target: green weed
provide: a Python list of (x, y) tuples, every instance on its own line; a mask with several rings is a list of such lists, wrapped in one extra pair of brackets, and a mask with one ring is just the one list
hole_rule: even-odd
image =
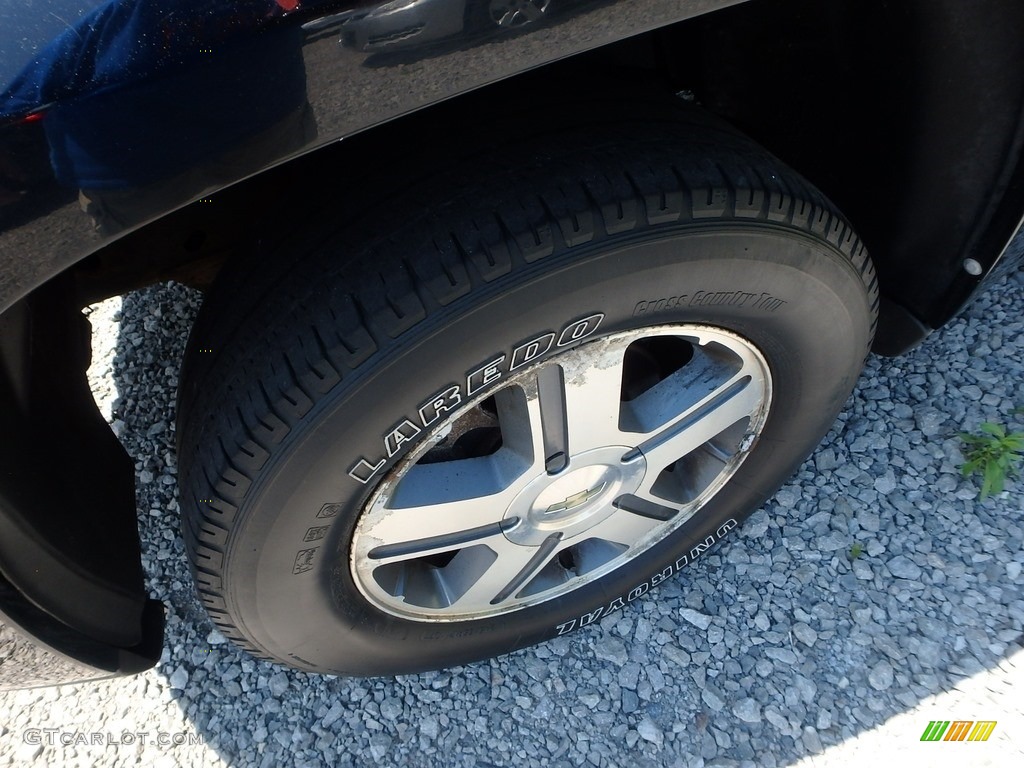
[[(1004, 425), (991, 422), (985, 422), (980, 425), (978, 433), (958, 433), (965, 447), (963, 453), (967, 461), (960, 468), (965, 478), (977, 473), (982, 474), (981, 500), (1003, 491), (1006, 479), (1017, 472), (1017, 465), (1024, 456), (1024, 432), (1008, 433)], [(1014, 413), (1024, 410), (1015, 408)]]

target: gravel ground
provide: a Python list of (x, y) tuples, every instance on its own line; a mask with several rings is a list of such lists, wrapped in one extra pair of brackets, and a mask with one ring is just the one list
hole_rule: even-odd
[[(137, 464), (138, 501), (149, 590), (168, 606), (167, 638), (159, 667), (135, 678), (0, 695), (0, 764), (24, 766), (356, 765), (451, 766), (613, 766), (848, 765), (858, 758), (918, 765), (1024, 765), (1024, 567), (1023, 479), (982, 503), (975, 481), (961, 478), (957, 430), (973, 430), (985, 419), (1024, 426), (1010, 411), (1024, 403), (1024, 272), (1017, 272), (990, 288), (967, 313), (906, 358), (872, 360), (837, 424), (801, 470), (731, 538), (675, 579), (588, 629), (490, 662), (417, 676), (350, 681), (300, 673), (250, 659), (214, 631), (194, 595), (177, 526), (173, 415), (178, 363), (200, 297), (179, 286), (160, 286), (100, 305), (93, 310), (97, 347), (91, 378), (99, 402)], [(922, 744), (919, 736), (933, 719), (996, 719), (997, 729), (986, 743)]]

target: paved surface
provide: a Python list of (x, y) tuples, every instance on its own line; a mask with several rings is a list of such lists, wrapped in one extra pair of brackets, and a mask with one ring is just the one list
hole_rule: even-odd
[[(979, 502), (976, 481), (960, 478), (958, 432), (989, 420), (1024, 427), (1010, 411), (1024, 402), (1024, 273), (1015, 274), (987, 292), (969, 312), (910, 356), (896, 360), (873, 359), (837, 425), (798, 473), (733, 536), (679, 577), (583, 631), (497, 660), (435, 673), (391, 679), (347, 680), (295, 673), (248, 658), (213, 631), (192, 592), (176, 518), (173, 413), (177, 365), (199, 297), (177, 286), (154, 288), (102, 306), (93, 314), (97, 345), (93, 389), (137, 464), (138, 502), (150, 591), (168, 604), (168, 632), (159, 668), (132, 679), (0, 695), (0, 765), (230, 765), (595, 766), (847, 765), (861, 763), (964, 766), (1024, 764), (1021, 634), (1024, 630), (1024, 530), (1021, 515), (1024, 481), (1015, 481), (998, 497)], [(997, 720), (992, 737), (985, 743), (920, 743), (929, 720)]]
[[(1018, 649), (994, 667), (957, 683), (952, 691), (926, 698), (918, 706), (896, 715), (879, 727), (866, 731), (818, 755), (805, 758), (796, 763), (797, 768), (836, 768), (854, 765), (898, 765), (913, 768), (924, 766), (931, 768), (993, 768), (1021, 765), (1024, 755), (1024, 652)], [(997, 721), (996, 728), (986, 743), (968, 743), (922, 742), (919, 738), (932, 720), (948, 721), (952, 720)]]

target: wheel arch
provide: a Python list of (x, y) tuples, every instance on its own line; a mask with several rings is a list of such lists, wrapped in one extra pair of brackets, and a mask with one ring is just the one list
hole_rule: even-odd
[[(371, 204), (395, 180), (433, 172), (479, 148), (481, 133), (496, 141), (541, 117), (552, 124), (573, 119), (573, 106), (598, 97), (625, 110), (651, 93), (679, 90), (738, 126), (833, 198), (866, 240), (877, 266), (883, 299), (875, 351), (893, 355), (910, 348), (962, 308), (999, 261), (1024, 212), (1024, 42), (1013, 32), (1024, 25), (1024, 5), (998, 0), (967, 8), (952, 0), (892, 4), (878, 0), (822, 4), (807, 0), (759, 0), (735, 5), (604, 46), (383, 122), (211, 195), (128, 235), (82, 261), (75, 269), (89, 300), (167, 278), (207, 286), (236, 242), (276, 236), (253, 225), (267, 220), (301, 222), (317, 212), (310, 200), (334, 195), (333, 207)], [(335, 196), (336, 178), (364, 178), (356, 197)], [(494, 114), (507, 116), (511, 124), (494, 130)], [(293, 189), (292, 201), (282, 201), (276, 190)], [(968, 258), (979, 264), (969, 272), (963, 265)]]

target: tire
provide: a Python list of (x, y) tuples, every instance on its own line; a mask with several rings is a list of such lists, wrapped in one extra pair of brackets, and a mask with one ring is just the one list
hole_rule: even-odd
[(777, 489), (825, 435), (857, 379), (871, 342), (878, 301), (873, 265), (849, 225), (817, 191), (752, 142), (702, 117), (598, 127), (505, 147), (417, 185), (388, 204), (284, 257), (280, 253), (225, 276), (211, 294), (194, 329), (183, 374), (179, 429), (184, 535), (201, 599), (221, 632), (256, 655), (311, 671), (356, 675), (399, 674), (461, 664), (511, 651), (585, 626), (646, 593), (712, 546)]

